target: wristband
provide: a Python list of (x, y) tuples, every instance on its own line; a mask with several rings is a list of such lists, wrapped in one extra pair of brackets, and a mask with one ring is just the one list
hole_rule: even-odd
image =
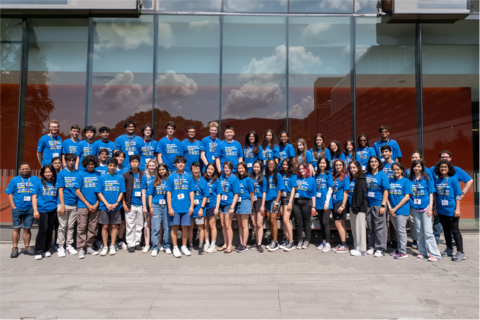
[(385, 208), (385, 205), (382, 204), (381, 207), (384, 208)]
[(201, 207), (199, 208), (203, 210), (204, 208), (205, 207)]

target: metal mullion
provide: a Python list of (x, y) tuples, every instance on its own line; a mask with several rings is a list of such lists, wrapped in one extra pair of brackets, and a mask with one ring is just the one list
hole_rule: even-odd
[(356, 49), (356, 18), (352, 15), (350, 22), (350, 68), (351, 66), (350, 75), (351, 109), (351, 129), (352, 131), (351, 136), (353, 141), (356, 141), (356, 61), (355, 57)]
[(85, 126), (89, 125), (91, 120), (91, 107), (92, 97), (93, 61), (93, 41), (94, 43), (93, 34), (93, 17), (90, 16), (88, 26), (88, 34), (87, 57), (86, 81), (86, 89), (85, 112)]
[(286, 77), (286, 120), (285, 129), (288, 133), (289, 131), (289, 18), (287, 15), (286, 20), (286, 71), (285, 69)]
[(159, 20), (159, 15), (154, 15), (154, 27), (153, 36), (154, 36), (153, 43), (153, 75), (152, 84), (153, 88), (152, 93), (152, 126), (155, 130), (156, 126), (156, 94), (157, 90), (156, 83), (158, 73), (157, 68), (158, 56), (157, 58), (158, 50), (158, 37), (159, 25), (158, 18)]
[(219, 74), (219, 129), (219, 138), (222, 138), (222, 116), (223, 94), (223, 33), (224, 21), (223, 16), (219, 16), (220, 22), (220, 53)]
[(415, 37), (415, 75), (416, 97), (416, 108), (417, 128), (418, 132), (417, 137), (417, 150), (420, 150), (424, 155), (424, 132), (423, 109), (423, 97), (422, 58), (422, 43), (421, 24), (417, 22), (416, 26)]

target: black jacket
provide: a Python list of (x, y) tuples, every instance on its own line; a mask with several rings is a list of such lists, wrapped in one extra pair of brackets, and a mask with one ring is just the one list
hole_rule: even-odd
[(359, 212), (366, 213), (367, 211), (367, 187), (366, 180), (365, 176), (361, 176), (356, 178), (356, 181), (353, 192), (352, 197), (351, 212), (355, 214), (358, 214)]
[[(129, 171), (124, 173), (123, 176), (125, 183), (126, 192), (124, 193), (124, 197), (126, 205), (130, 208), (131, 207), (131, 203), (134, 186), (134, 174), (131, 169)], [(145, 173), (143, 171), (139, 170), (139, 176), (140, 184), (142, 179), (142, 178)]]

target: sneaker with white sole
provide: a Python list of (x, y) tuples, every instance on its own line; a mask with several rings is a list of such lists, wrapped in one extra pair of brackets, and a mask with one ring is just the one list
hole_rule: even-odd
[(321, 251), (324, 253), (326, 253), (330, 251), (331, 249), (331, 245), (328, 243), (327, 242), (324, 246), (323, 250)]
[(339, 254), (344, 253), (349, 252), (349, 251), (348, 247), (342, 245), (342, 246), (338, 248), (335, 252), (336, 253), (341, 253)]
[(211, 243), (206, 252), (209, 253), (213, 253), (217, 252), (217, 250), (216, 245), (212, 244)]
[(119, 249), (127, 250), (128, 247), (127, 246), (123, 241), (119, 241), (117, 247)]
[(116, 253), (116, 251), (115, 246), (111, 246), (109, 249), (109, 255), (115, 255)]
[(304, 241), (302, 245), (302, 249), (308, 249), (310, 245), (309, 241)]
[(157, 250), (152, 250), (151, 252), (151, 256), (154, 257), (156, 257), (158, 252)]
[(376, 251), (372, 248), (369, 248), (366, 253), (369, 255), (373, 255), (375, 252)]
[(96, 251), (91, 248), (87, 248), (87, 254), (94, 255), (98, 255), (98, 251)]
[(159, 251), (165, 251), (165, 249), (163, 245), (160, 245), (159, 247)]
[(466, 260), (466, 255), (463, 253), (459, 251), (458, 250), (452, 259), (454, 261), (459, 262), (463, 260)]
[(69, 254), (74, 255), (76, 255), (78, 252), (73, 246), (69, 245), (66, 250)]
[(375, 257), (379, 258), (384, 256), (384, 255), (383, 251), (379, 250), (377, 250), (374, 255), (374, 257)]
[(298, 249), (302, 249), (303, 243), (303, 241), (299, 241), (296, 247)]
[(337, 251), (341, 246), (341, 244), (338, 244), (336, 247), (332, 248), (332, 251)]
[(278, 243), (279, 242), (274, 241), (273, 244), (272, 243), (268, 249), (269, 252), (274, 252), (280, 249), (280, 247)]
[(165, 249), (165, 253), (168, 254), (172, 254), (172, 249), (171, 251), (170, 247), (166, 247)]
[(108, 252), (108, 247), (103, 247), (100, 253), (100, 256), (106, 256)]
[(145, 246), (142, 251), (143, 253), (147, 253), (150, 249), (150, 246), (149, 245), (145, 245)]
[(281, 249), (285, 249), (287, 246), (289, 242), (290, 241), (285, 240), (279, 247)]
[(41, 254), (39, 255), (35, 255), (34, 258), (36, 260), (42, 260), (43, 259), (43, 255)]
[(359, 251), (355, 249), (354, 249), (350, 251), (351, 256), (362, 256), (362, 253)]
[(78, 259), (83, 259), (85, 258), (85, 254), (84, 250), (79, 250), (78, 253)]
[(273, 239), (270, 244), (266, 246), (267, 250), (271, 250), (269, 249), (273, 246), (275, 246), (275, 242)]
[(316, 247), (318, 250), (323, 250), (325, 245), (327, 244), (325, 242)]
[(66, 256), (65, 249), (63, 247), (59, 247), (57, 250), (57, 256), (60, 258), (62, 258)]
[(186, 246), (182, 246), (181, 249), (181, 253), (187, 256), (191, 256), (191, 252), (190, 251)]
[(47, 258), (51, 257), (51, 252), (47, 251), (44, 255), (45, 258)]
[(173, 256), (176, 258), (181, 258), (182, 255), (181, 254), (180, 249), (179, 251), (178, 247), (174, 247), (173, 250)]
[(294, 241), (290, 241), (284, 249), (284, 251), (289, 252), (293, 250), (295, 250), (296, 246), (295, 248)]

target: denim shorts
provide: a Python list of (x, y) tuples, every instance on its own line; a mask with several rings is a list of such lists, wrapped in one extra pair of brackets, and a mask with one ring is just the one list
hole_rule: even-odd
[(240, 214), (251, 214), (252, 210), (251, 201), (250, 199), (242, 199), (242, 201), (238, 203), (237, 202), (235, 213)]
[(170, 222), (172, 226), (179, 226), (177, 225), (184, 226), (191, 226), (190, 220), (191, 218), (188, 212), (186, 213), (177, 213), (175, 212), (173, 217), (170, 216)]
[(220, 205), (219, 210), (220, 213), (223, 213), (228, 214), (231, 207), (231, 204), (227, 205)]
[(33, 208), (29, 208), (31, 209), (24, 210), (16, 209), (12, 209), (12, 214), (13, 228), (22, 228), (29, 229), (32, 227), (33, 221)]
[(274, 203), (276, 199), (274, 199), (265, 202), (265, 212), (276, 213), (278, 213), (280, 205), (277, 205), (277, 209), (278, 210), (274, 211), (273, 210)]

